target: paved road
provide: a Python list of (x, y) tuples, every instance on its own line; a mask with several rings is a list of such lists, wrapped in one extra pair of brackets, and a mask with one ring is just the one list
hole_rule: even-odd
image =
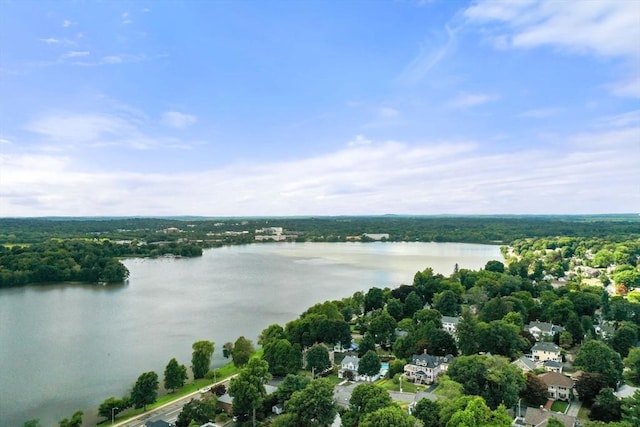
[[(130, 419), (116, 423), (115, 426), (124, 427), (143, 427), (147, 421), (155, 421), (162, 420), (173, 423), (175, 422), (184, 405), (192, 399), (199, 399), (202, 393), (198, 390), (175, 401), (166, 404), (160, 407), (135, 417), (134, 419)], [(228, 387), (228, 384), (232, 376), (222, 381), (219, 381), (213, 385), (224, 384)]]
[[(408, 403), (421, 400), (423, 398), (427, 398), (431, 400), (436, 400), (436, 396), (429, 391), (425, 391), (417, 393), (400, 392), (394, 391), (388, 391), (393, 401)], [(343, 383), (345, 384), (336, 385), (334, 389), (334, 397), (337, 404), (343, 407), (348, 407), (350, 398), (354, 388), (361, 383)]]

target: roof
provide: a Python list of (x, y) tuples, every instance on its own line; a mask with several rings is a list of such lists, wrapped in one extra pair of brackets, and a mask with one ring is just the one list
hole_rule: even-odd
[(567, 415), (538, 408), (527, 408), (525, 419), (525, 425), (532, 425), (538, 427), (546, 427), (548, 420), (553, 417), (557, 419), (565, 425), (565, 427), (573, 427), (576, 421), (575, 417), (569, 416)]
[(458, 324), (460, 319), (459, 317), (443, 316), (442, 315), (441, 322), (443, 324), (447, 323), (454, 324)]
[(342, 366), (346, 365), (350, 363), (354, 365), (356, 368), (359, 364), (359, 358), (355, 356), (347, 356), (341, 361)]
[(512, 363), (512, 364), (516, 364), (523, 365), (527, 368), (532, 371), (536, 369), (536, 366), (534, 362), (530, 359), (524, 356), (523, 356), (513, 362)]
[(229, 404), (230, 406), (233, 402), (233, 398), (227, 393), (225, 393), (217, 398), (218, 403)]
[(570, 378), (564, 375), (560, 374), (556, 372), (546, 372), (537, 376), (544, 381), (547, 386), (558, 386), (570, 388), (573, 387), (574, 383)]
[(441, 356), (436, 356), (428, 354), (417, 354), (412, 356), (412, 363), (410, 364), (424, 366), (429, 368), (433, 368), (440, 365), (444, 363), (450, 363), (453, 359), (453, 355), (448, 355), (443, 357)]
[(532, 348), (532, 352), (537, 350), (542, 351), (560, 353), (560, 347), (553, 343), (549, 342), (537, 342)]
[(624, 384), (618, 390), (614, 392), (614, 395), (619, 398), (627, 398), (633, 396), (635, 392), (636, 391), (640, 390), (640, 388), (639, 387), (635, 387)]
[(562, 363), (550, 360), (548, 360), (544, 362), (544, 366), (554, 368), (560, 368), (562, 367)]

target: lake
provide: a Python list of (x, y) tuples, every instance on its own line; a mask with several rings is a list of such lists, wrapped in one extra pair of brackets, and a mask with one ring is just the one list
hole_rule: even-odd
[(446, 276), (452, 275), (456, 262), (460, 268), (479, 269), (490, 260), (503, 260), (498, 246), (451, 243), (286, 243), (233, 246), (205, 250), (201, 258), (128, 259), (123, 261), (130, 271), (130, 279), (127, 285), (107, 286), (71, 285), (32, 286), (0, 290), (0, 426), (21, 426), (26, 419), (39, 418), (44, 426), (54, 425), (77, 410), (91, 411), (108, 397), (125, 395), (142, 372), (154, 370), (162, 381), (165, 366), (173, 356), (189, 367), (193, 342), (204, 339), (215, 342), (214, 366), (223, 365), (222, 345), (242, 335), (256, 342), (259, 333), (270, 324), (277, 323), (283, 326), (315, 303), (347, 297), (358, 291), (366, 292), (370, 287), (396, 287), (402, 284), (411, 284), (415, 273), (429, 267)]

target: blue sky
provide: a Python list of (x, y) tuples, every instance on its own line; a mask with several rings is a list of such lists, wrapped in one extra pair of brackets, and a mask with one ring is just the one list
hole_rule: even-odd
[(0, 216), (185, 215), (223, 216), (244, 215), (453, 214), (566, 214), (640, 212), (640, 1), (302, 1), (0, 1)]

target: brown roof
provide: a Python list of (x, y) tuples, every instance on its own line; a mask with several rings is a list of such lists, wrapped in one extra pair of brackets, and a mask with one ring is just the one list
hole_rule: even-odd
[(570, 378), (564, 375), (560, 374), (556, 372), (546, 372), (537, 376), (544, 381), (547, 386), (559, 386), (569, 388), (573, 387), (574, 383)]

